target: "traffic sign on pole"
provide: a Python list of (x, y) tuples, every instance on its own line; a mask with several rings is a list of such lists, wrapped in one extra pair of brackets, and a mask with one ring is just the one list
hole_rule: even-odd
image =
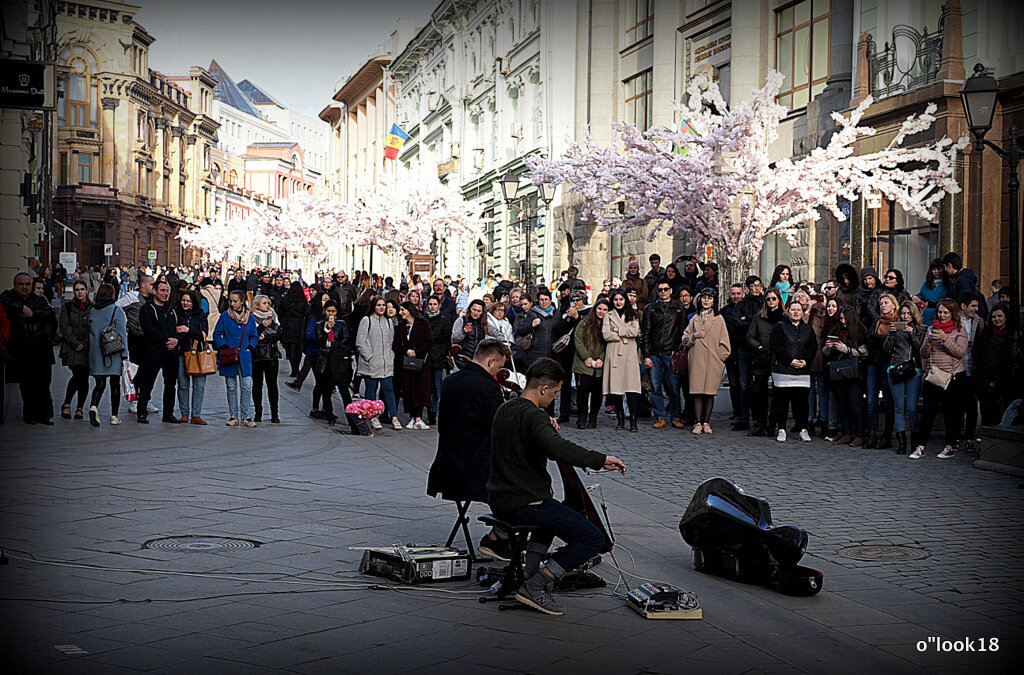
[(148, 250), (147, 258), (151, 263), (155, 263), (157, 258), (157, 251), (155, 250)]

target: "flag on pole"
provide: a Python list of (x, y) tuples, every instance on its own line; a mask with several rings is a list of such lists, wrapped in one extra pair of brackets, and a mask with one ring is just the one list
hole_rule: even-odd
[[(680, 127), (680, 132), (685, 133), (689, 133), (700, 138), (700, 135), (687, 120), (683, 120)], [(673, 148), (673, 152), (684, 156), (688, 153), (689, 149), (685, 147), (675, 146), (674, 144)]]
[(405, 142), (409, 137), (397, 124), (393, 124), (390, 131), (387, 135), (385, 142), (385, 158), (395, 160)]

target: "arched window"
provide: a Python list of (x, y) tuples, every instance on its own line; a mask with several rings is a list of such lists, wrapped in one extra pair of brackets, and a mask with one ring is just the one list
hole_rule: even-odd
[(99, 72), (98, 61), (94, 53), (83, 44), (67, 45), (61, 52), (59, 59), (61, 70), (59, 77), (61, 95), (57, 101), (58, 126), (72, 126), (84, 128), (98, 129), (100, 116), (99, 93), (99, 83), (95, 76)]

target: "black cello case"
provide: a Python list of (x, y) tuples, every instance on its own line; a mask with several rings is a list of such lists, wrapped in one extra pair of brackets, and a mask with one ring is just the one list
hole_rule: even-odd
[(822, 588), (823, 576), (821, 572), (797, 564), (806, 550), (808, 539), (806, 531), (791, 525), (773, 526), (769, 504), (762, 499), (748, 495), (735, 484), (725, 478), (712, 478), (702, 483), (697, 489), (680, 521), (679, 528), (684, 541), (692, 547), (695, 569), (745, 582), (771, 586), (788, 595), (807, 596), (817, 594)]

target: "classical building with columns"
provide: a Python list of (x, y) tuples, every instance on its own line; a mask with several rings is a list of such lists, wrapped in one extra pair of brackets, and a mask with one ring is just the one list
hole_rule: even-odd
[[(146, 263), (149, 251), (156, 251), (156, 265), (187, 263), (176, 235), (181, 227), (211, 216), (213, 184), (209, 151), (216, 141), (218, 125), (212, 116), (214, 78), (204, 68), (192, 67), (187, 76), (170, 78), (149, 67), (148, 51), (155, 38), (133, 19), (140, 8), (115, 1), (57, 2), (58, 57), (57, 64), (59, 96), (57, 105), (54, 177), (57, 187), (54, 205), (54, 218), (67, 228), (67, 249), (77, 251), (80, 265)], [(111, 255), (105, 255), (104, 244), (111, 244)]]

